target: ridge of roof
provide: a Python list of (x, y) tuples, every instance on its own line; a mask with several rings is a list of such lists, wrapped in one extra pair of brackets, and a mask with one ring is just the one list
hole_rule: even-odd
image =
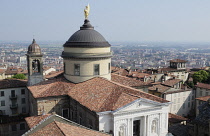
[(60, 127), (57, 122), (58, 121), (54, 121), (54, 122), (58, 128), (64, 136), (66, 135)]

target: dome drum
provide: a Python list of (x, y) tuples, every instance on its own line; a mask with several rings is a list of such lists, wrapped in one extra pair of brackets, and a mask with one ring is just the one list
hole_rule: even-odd
[(76, 47), (85, 48), (93, 48), (98, 47), (96, 48), (105, 47), (111, 47), (111, 45), (107, 42), (68, 42), (68, 41), (62, 46), (65, 47), (74, 47), (78, 48)]
[(91, 59), (92, 58), (96, 59), (99, 58), (97, 59), (107, 58), (111, 58), (112, 56), (112, 52), (102, 53), (73, 53), (65, 52), (63, 51), (61, 56), (64, 58), (69, 58), (84, 59)]

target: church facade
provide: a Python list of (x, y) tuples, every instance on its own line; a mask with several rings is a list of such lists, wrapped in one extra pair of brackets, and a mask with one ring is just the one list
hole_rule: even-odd
[[(112, 53), (110, 49), (111, 46), (99, 32), (95, 31), (89, 20), (85, 18), (85, 22), (79, 31), (75, 32), (63, 46), (64, 50), (61, 56), (64, 58), (64, 73), (61, 74), (51, 79), (44, 81), (42, 73), (42, 54), (39, 46), (34, 42), (29, 46), (27, 56), (28, 56), (29, 86), (28, 85), (29, 94), (30, 116), (39, 116), (52, 113), (54, 112), (59, 115), (70, 120), (89, 128), (118, 136), (166, 136), (168, 132), (168, 114), (170, 102), (161, 98), (122, 84), (111, 79), (111, 59)], [(137, 80), (135, 82), (142, 82)], [(122, 78), (120, 75), (118, 78)]]

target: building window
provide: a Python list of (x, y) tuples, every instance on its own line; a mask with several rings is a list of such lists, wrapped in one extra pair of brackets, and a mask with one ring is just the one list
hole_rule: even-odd
[(100, 70), (99, 64), (94, 64), (94, 75), (99, 75), (100, 73), (99, 72), (99, 68)]
[(209, 92), (206, 92), (206, 96), (210, 95), (209, 94)]
[(15, 90), (11, 90), (11, 97), (15, 97)]
[(4, 96), (4, 91), (1, 91), (0, 95), (1, 97)]
[(80, 74), (80, 64), (74, 64), (74, 74), (75, 76), (79, 76)]
[(190, 101), (190, 95), (188, 98), (188, 101)]
[(22, 107), (22, 113), (26, 113), (26, 107)]
[(1, 106), (5, 106), (5, 101), (3, 99), (1, 102)]
[(25, 93), (25, 89), (21, 89), (21, 94), (24, 95)]
[(111, 63), (109, 63), (108, 66), (108, 73), (112, 72), (111, 71)]
[(17, 131), (17, 129), (16, 125), (12, 125), (12, 127), (11, 125), (12, 131)]
[(65, 118), (69, 118), (69, 109), (62, 109), (62, 116)]
[(21, 101), (22, 104), (25, 104), (26, 103), (25, 98), (22, 98)]
[(20, 126), (20, 130), (25, 130), (25, 123), (21, 123)]
[(188, 102), (188, 108), (190, 108), (190, 102)]

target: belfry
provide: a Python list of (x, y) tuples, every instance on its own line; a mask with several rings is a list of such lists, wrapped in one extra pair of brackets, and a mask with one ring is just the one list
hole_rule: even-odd
[(28, 74), (28, 84), (29, 86), (32, 85), (36, 84), (44, 80), (43, 75), (43, 58), (42, 60), (43, 55), (41, 51), (41, 48), (40, 47), (36, 42), (34, 38), (31, 45), (29, 45), (28, 50), (26, 55), (27, 57)]

